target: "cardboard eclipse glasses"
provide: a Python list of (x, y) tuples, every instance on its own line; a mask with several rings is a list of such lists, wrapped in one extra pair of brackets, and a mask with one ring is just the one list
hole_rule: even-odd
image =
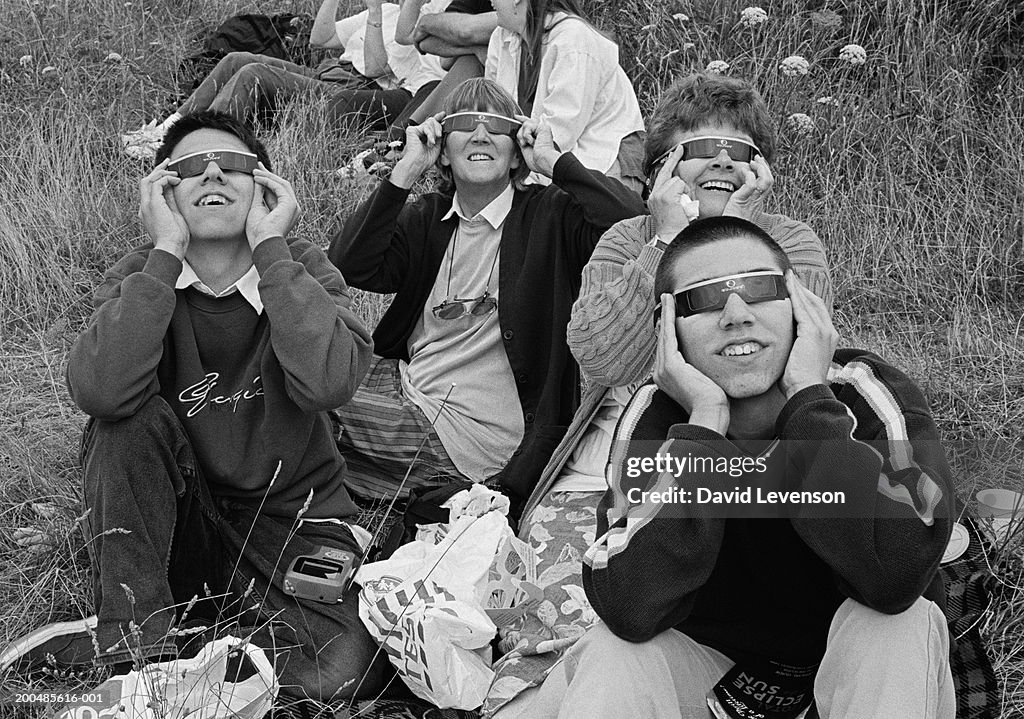
[(680, 161), (697, 158), (714, 158), (724, 149), (732, 160), (740, 162), (751, 162), (756, 155), (762, 154), (755, 145), (739, 139), (715, 136), (702, 136), (679, 143), (666, 152), (655, 161), (654, 166), (658, 166), (665, 162), (669, 156), (679, 146), (683, 146), (683, 153)]
[(479, 124), (483, 124), (488, 133), (515, 137), (522, 124), (520, 121), (501, 115), (485, 112), (459, 112), (445, 117), (441, 123), (443, 135), (456, 131), (464, 131), (473, 132)]
[[(675, 293), (676, 317), (684, 317), (723, 309), (732, 294), (737, 294), (748, 304), (787, 299), (789, 295), (783, 273), (778, 271), (759, 271), (728, 276), (690, 285)], [(662, 304), (658, 303), (655, 309), (655, 323), (660, 317)]]
[(250, 174), (257, 168), (259, 160), (255, 154), (251, 153), (224, 149), (198, 152), (186, 155), (171, 163), (167, 166), (168, 170), (177, 172), (181, 179), (202, 175), (210, 162), (215, 162), (222, 171), (235, 171)]

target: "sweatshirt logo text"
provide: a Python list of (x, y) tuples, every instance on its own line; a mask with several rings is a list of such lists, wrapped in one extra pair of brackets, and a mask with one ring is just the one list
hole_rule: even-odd
[(226, 395), (218, 395), (213, 393), (220, 375), (218, 372), (209, 372), (198, 382), (184, 389), (177, 397), (188, 409), (186, 416), (193, 417), (209, 405), (231, 405), (231, 411), (236, 412), (239, 402), (250, 400), (264, 395), (261, 378), (258, 374), (254, 379), (249, 387)]

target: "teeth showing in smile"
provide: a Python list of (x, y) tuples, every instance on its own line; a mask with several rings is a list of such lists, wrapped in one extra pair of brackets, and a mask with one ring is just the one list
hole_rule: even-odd
[(729, 192), (733, 192), (736, 190), (736, 186), (730, 182), (722, 181), (709, 181), (700, 185), (701, 188), (707, 190), (712, 190)]
[(756, 353), (762, 349), (761, 345), (755, 342), (746, 342), (746, 343), (731, 345), (722, 350), (721, 354), (725, 356), (739, 356), (748, 355)]
[(469, 156), (469, 160), (471, 161), (492, 160), (491, 156), (481, 153), (475, 153)]
[(227, 204), (227, 199), (221, 195), (215, 194), (203, 196), (196, 205), (201, 207), (210, 206), (221, 206)]

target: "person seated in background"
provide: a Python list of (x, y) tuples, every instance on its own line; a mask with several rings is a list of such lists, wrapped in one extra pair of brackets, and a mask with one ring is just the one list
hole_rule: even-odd
[[(547, 123), (523, 122), (516, 102), (495, 83), (479, 78), (468, 80), (447, 98), (445, 112), (407, 130), (406, 149), (389, 178), (350, 216), (332, 241), (328, 255), (358, 289), (397, 294), (374, 332), (377, 361), (353, 400), (340, 409), (339, 445), (348, 463), (347, 486), (358, 495), (377, 498), (394, 495), (409, 470), (404, 489), (463, 481), (497, 483), (517, 506), (527, 497), (578, 404), (579, 376), (565, 342), (565, 329), (581, 272), (601, 234), (616, 222), (644, 211), (640, 197), (601, 173), (586, 169), (572, 153), (556, 151)], [(435, 164), (450, 188), (406, 202), (414, 184)], [(531, 170), (552, 178), (551, 187), (519, 185)]]
[[(620, 65), (617, 45), (591, 25), (576, 0), (494, 0), (498, 27), (489, 40), (484, 76), (493, 80), (517, 98), (526, 115), (550, 125), (556, 146), (565, 151), (571, 151), (584, 166), (619, 179), (639, 193), (643, 186), (642, 164), (644, 123), (634, 88)], [(535, 174), (529, 180), (544, 184), (548, 180)]]
[[(497, 25), (497, 15), (490, 0), (451, 0), (443, 13), (423, 13), (417, 16), (413, 12), (408, 13), (409, 21), (399, 22), (395, 40), (401, 44), (414, 45), (421, 54), (438, 57), (447, 74), (424, 102), (409, 115), (407, 124), (419, 124), (441, 110), (448, 95), (465, 80), (482, 76), (489, 40)], [(408, 0), (414, 3), (424, 0)]]
[(183, 116), (168, 129), (154, 168), (140, 183), (140, 218), (151, 242), (127, 254), (108, 270), (94, 296), (95, 312), (70, 352), (66, 379), (74, 402), (90, 417), (82, 446), (86, 530), (93, 570), (97, 617), (35, 634), (20, 644), (25, 664), (52, 654), (60, 666), (91, 661), (127, 671), (135, 663), (176, 658), (178, 622), (226, 623), (270, 653), (285, 695), (327, 700), (381, 689), (388, 676), (388, 665), (357, 615), (357, 591), (349, 589), (344, 603), (326, 604), (285, 593), (283, 574), (295, 558), (325, 546), (359, 555), (368, 532), (339, 520), (357, 512), (344, 485), (345, 464), (333, 439), (328, 410), (347, 402), (363, 378), (373, 353), (370, 334), (353, 312), (345, 280), (315, 243), (290, 235), (300, 209), (289, 181), (271, 172), (267, 151), (248, 128), (229, 116), (209, 112)]
[[(694, 74), (678, 81), (665, 92), (649, 122), (645, 153), (647, 157), (648, 214), (620, 221), (603, 236), (583, 272), (582, 290), (572, 312), (567, 335), (569, 345), (589, 381), (577, 413), (525, 506), (519, 536), (539, 550), (538, 572), (559, 579), (541, 588), (554, 611), (543, 617), (530, 612), (519, 636), (532, 636), (542, 642), (559, 639), (563, 650), (597, 619), (589, 606), (577, 614), (577, 608), (586, 604), (582, 589), (581, 558), (595, 534), (597, 504), (607, 487), (606, 474), (614, 430), (633, 392), (649, 375), (654, 355), (654, 326), (644, 320), (654, 308), (653, 275), (666, 243), (696, 217), (743, 214), (768, 232), (782, 246), (801, 281), (831, 306), (832, 290), (828, 264), (820, 241), (805, 223), (765, 211), (763, 205), (774, 181), (769, 165), (777, 141), (767, 106), (752, 87), (740, 79)], [(518, 649), (496, 667), (500, 678), (510, 673), (528, 685), (538, 683), (557, 658), (556, 652), (524, 655)], [(522, 684), (497, 682), (487, 705), (497, 707), (515, 696)]]
[[(541, 685), (498, 712), (500, 717), (706, 717), (738, 717), (786, 707), (794, 717), (815, 701), (818, 717), (953, 719), (955, 703), (939, 566), (956, 516), (951, 475), (926, 399), (908, 376), (866, 350), (835, 349), (838, 339), (825, 302), (800, 284), (786, 254), (764, 230), (740, 218), (720, 217), (696, 221), (674, 237), (658, 265), (654, 290), (660, 301), (653, 382), (635, 392), (616, 429), (607, 490), (598, 508), (597, 538), (584, 555), (583, 580), (589, 604), (602, 620), (574, 645)], [(755, 499), (774, 491), (794, 498), (766, 506)], [(706, 498), (734, 492), (732, 500)]]
[(313, 48), (343, 51), (340, 57), (327, 59), (316, 70), (284, 60), (246, 52), (232, 52), (225, 56), (186, 101), (162, 122), (125, 135), (122, 140), (128, 148), (155, 148), (166, 129), (184, 114), (212, 110), (231, 115), (242, 123), (266, 123), (291, 99), (301, 94), (325, 99), (329, 118), (363, 125), (371, 129), (386, 129), (415, 97), (425, 98), (444, 74), (438, 63), (426, 62), (414, 49), (394, 42), (400, 9), (398, 5), (377, 0), (365, 0), (366, 11), (337, 21), (338, 0), (323, 0), (315, 18), (309, 41)]

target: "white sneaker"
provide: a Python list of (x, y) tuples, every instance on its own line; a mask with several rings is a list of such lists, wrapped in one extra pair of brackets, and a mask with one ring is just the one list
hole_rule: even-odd
[(138, 159), (153, 159), (164, 138), (166, 127), (157, 120), (153, 120), (139, 129), (122, 135), (121, 140), (124, 146), (125, 153), (131, 157)]
[(56, 667), (64, 668), (91, 664), (95, 654), (95, 648), (93, 636), (97, 622), (96, 614), (87, 618), (50, 624), (21, 637), (10, 644), (0, 652), (0, 674), (16, 664), (21, 671), (47, 663), (50, 656)]

